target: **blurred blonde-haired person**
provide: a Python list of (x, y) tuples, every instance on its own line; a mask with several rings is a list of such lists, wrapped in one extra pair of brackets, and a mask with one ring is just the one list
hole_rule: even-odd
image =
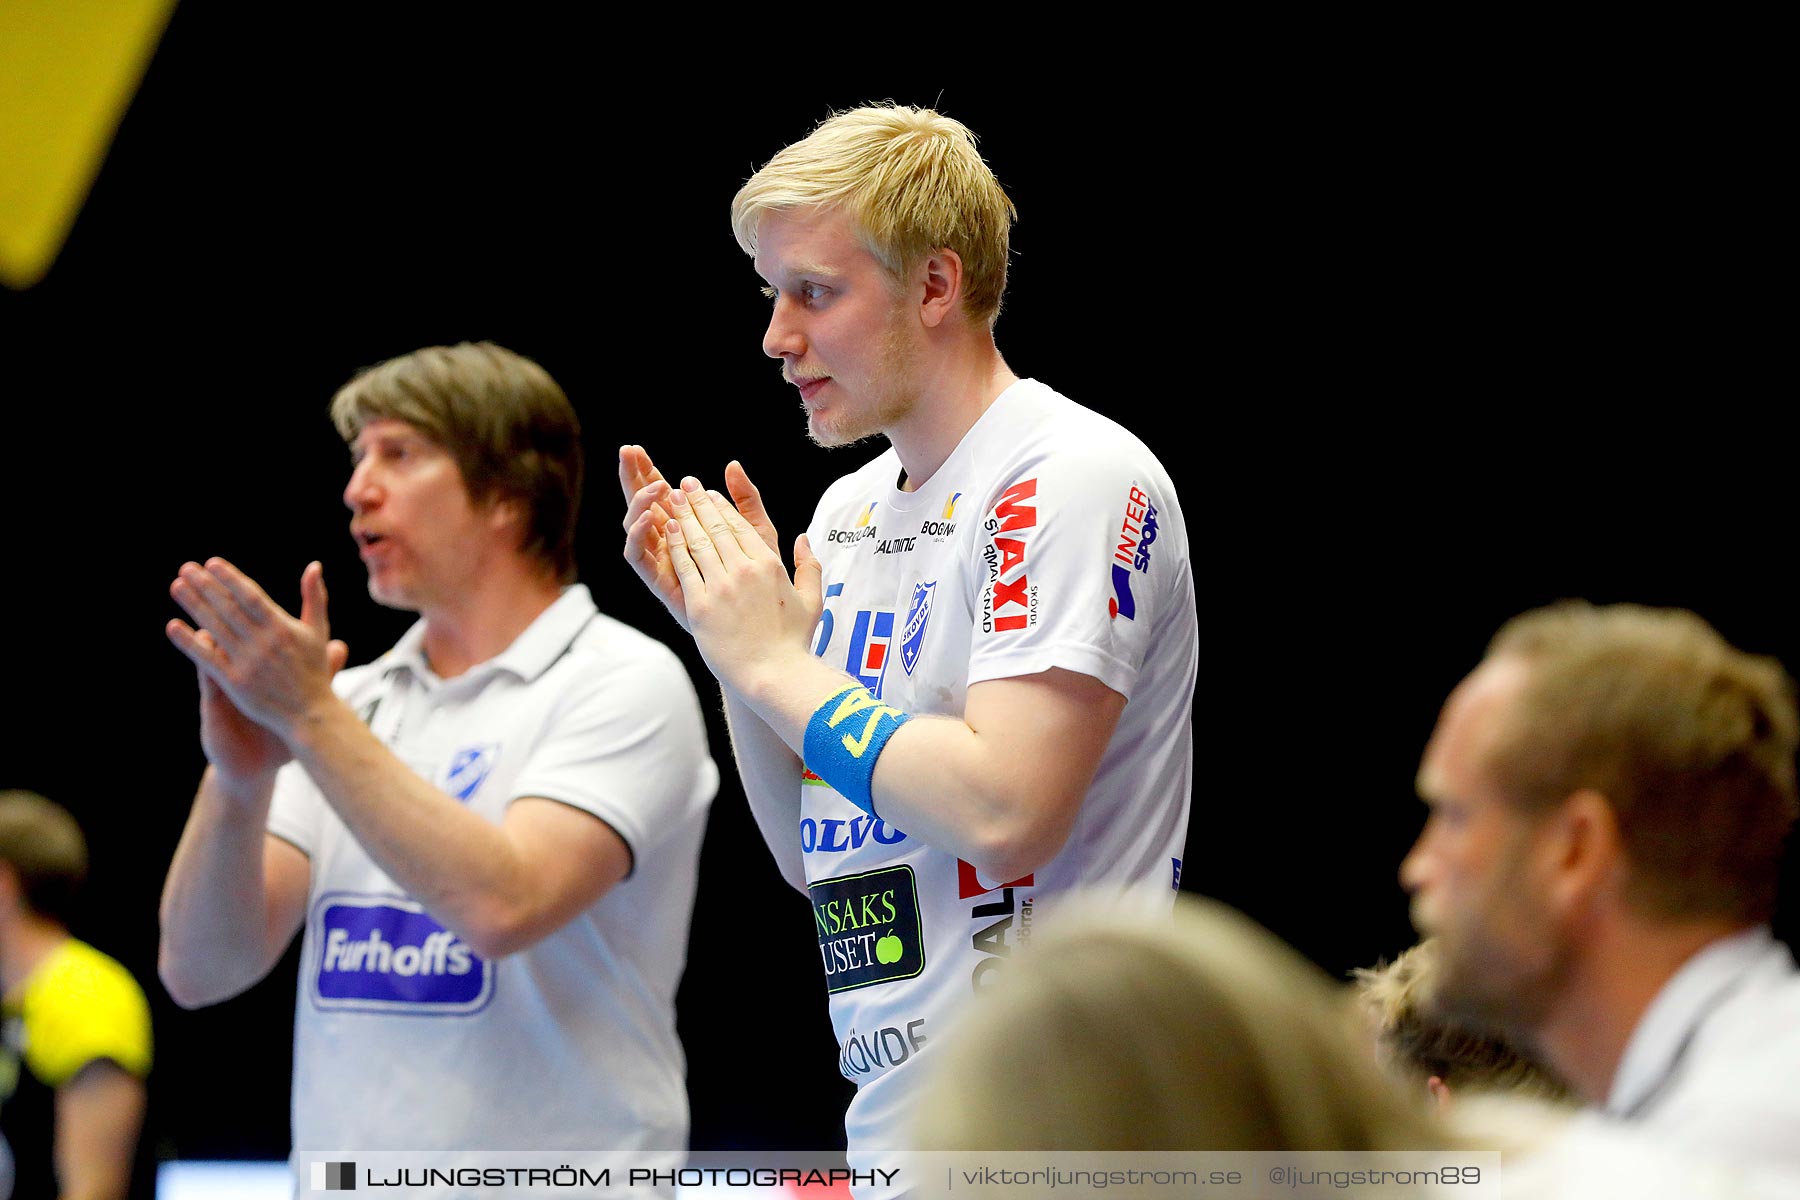
[[(1070, 905), (934, 1049), (913, 1122), (915, 1148), (926, 1151), (1233, 1151), (1436, 1152), (1431, 1165), (1471, 1162), (1474, 1151), (1501, 1151), (1509, 1200), (1568, 1200), (1607, 1197), (1761, 1200), (1796, 1194), (1794, 1178), (1663, 1150), (1621, 1129), (1573, 1122), (1496, 1124), (1490, 1131), (1444, 1118), (1422, 1088), (1401, 1086), (1371, 1056), (1355, 994), (1254, 921), (1224, 904), (1183, 895), (1169, 920), (1153, 920), (1110, 904)], [(1008, 1196), (1035, 1194), (1003, 1186)], [(1423, 1186), (1408, 1195), (1439, 1195)], [(1304, 1186), (1279, 1195), (1306, 1195)]]
[(1403, 1080), (1425, 1088), (1440, 1104), (1447, 1104), (1453, 1092), (1501, 1093), (1563, 1104), (1574, 1103), (1566, 1084), (1528, 1052), (1498, 1035), (1461, 1024), (1441, 1013), (1434, 1000), (1439, 946), (1429, 938), (1414, 944), (1391, 961), (1352, 972), (1352, 980), (1365, 1017), (1375, 1035), (1378, 1061)]

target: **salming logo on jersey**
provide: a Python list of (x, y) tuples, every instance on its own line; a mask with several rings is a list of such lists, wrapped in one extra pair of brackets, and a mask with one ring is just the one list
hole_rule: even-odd
[(487, 1004), (492, 992), (492, 966), (413, 902), (393, 898), (334, 894), (322, 898), (317, 909), (317, 957), (309, 982), (312, 1002), (318, 1008), (424, 1014), (456, 1014), (476, 1011)]
[(1156, 510), (1147, 494), (1134, 483), (1130, 488), (1111, 569), (1114, 596), (1108, 600), (1109, 616), (1114, 619), (1120, 616), (1135, 620), (1135, 601), (1131, 588), (1133, 571), (1142, 574), (1147, 573), (1150, 562), (1150, 547), (1157, 534)]
[(981, 627), (985, 634), (1026, 628), (1035, 615), (1035, 589), (1030, 586), (1025, 567), (1027, 546), (1022, 532), (1036, 526), (1036, 506), (1025, 502), (1035, 499), (1038, 482), (1033, 478), (1015, 483), (1004, 492), (985, 523), (991, 539), (983, 551), (989, 578), (982, 597)]

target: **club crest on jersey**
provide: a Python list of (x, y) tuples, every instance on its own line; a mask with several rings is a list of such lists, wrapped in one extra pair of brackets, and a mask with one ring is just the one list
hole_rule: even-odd
[(315, 908), (315, 942), (308, 971), (309, 1000), (319, 1009), (426, 1015), (463, 1015), (485, 1008), (493, 993), (493, 967), (416, 903), (396, 897), (327, 893)]
[(902, 665), (908, 676), (912, 674), (918, 661), (930, 614), (937, 581), (915, 584), (904, 627), (902, 649)]
[(460, 801), (468, 802), (489, 775), (498, 757), (499, 749), (498, 744), (480, 744), (457, 751), (447, 768), (444, 783), (445, 790)]

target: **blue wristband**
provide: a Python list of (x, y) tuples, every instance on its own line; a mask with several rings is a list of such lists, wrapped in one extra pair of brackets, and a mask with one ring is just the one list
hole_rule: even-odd
[(863, 811), (875, 817), (872, 800), (872, 777), (876, 761), (891, 734), (912, 717), (906, 713), (883, 703), (866, 688), (850, 683), (825, 700), (809, 719), (803, 741), (805, 766)]

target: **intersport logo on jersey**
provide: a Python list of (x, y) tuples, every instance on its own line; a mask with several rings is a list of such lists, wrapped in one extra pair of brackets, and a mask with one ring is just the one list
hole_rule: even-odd
[(1135, 620), (1136, 606), (1132, 590), (1132, 573), (1147, 574), (1150, 563), (1150, 547), (1157, 535), (1157, 510), (1150, 502), (1150, 497), (1134, 482), (1130, 487), (1111, 568), (1113, 595), (1108, 601), (1109, 617), (1115, 619), (1121, 616)]
[(414, 902), (390, 897), (335, 893), (322, 897), (315, 910), (316, 948), (310, 983), (311, 1000), (317, 1008), (445, 1015), (479, 1011), (492, 997), (492, 966)]

